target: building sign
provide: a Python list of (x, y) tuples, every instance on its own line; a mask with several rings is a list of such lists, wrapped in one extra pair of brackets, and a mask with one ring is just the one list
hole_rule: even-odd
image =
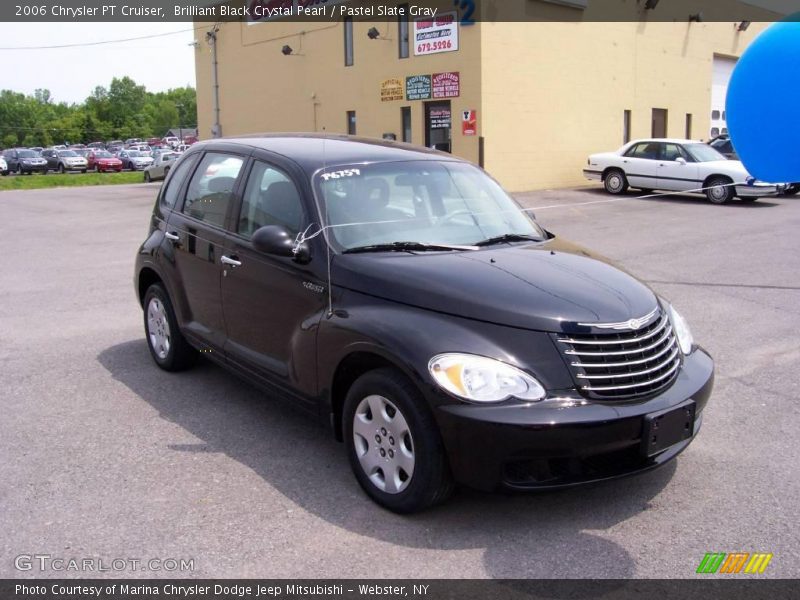
[(383, 102), (400, 100), (404, 100), (404, 92), (403, 83), (400, 79), (392, 78), (382, 82), (380, 88), (381, 101)]
[(414, 54), (418, 56), (459, 50), (459, 39), (458, 21), (455, 11), (439, 15), (434, 19), (423, 19), (415, 20), (413, 30)]
[(431, 98), (431, 75), (417, 75), (406, 78), (406, 100), (425, 100)]
[(475, 109), (471, 109), (462, 111), (462, 134), (465, 136), (475, 136), (477, 133), (477, 118)]
[(451, 111), (449, 107), (434, 106), (429, 109), (429, 129), (449, 129), (451, 125)]
[(459, 97), (460, 93), (460, 76), (459, 72), (447, 72), (443, 73), (435, 73), (432, 77), (432, 98), (448, 98)]

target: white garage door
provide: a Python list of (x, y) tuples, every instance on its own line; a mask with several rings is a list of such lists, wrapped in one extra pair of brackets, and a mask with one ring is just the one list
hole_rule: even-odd
[(729, 82), (737, 59), (725, 57), (715, 56), (713, 62), (712, 86), (711, 91), (711, 113), (710, 136), (713, 137), (722, 133), (728, 133), (727, 127), (725, 107), (725, 101)]

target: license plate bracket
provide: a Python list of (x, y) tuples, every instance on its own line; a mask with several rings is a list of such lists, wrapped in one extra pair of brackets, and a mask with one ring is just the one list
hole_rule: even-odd
[(643, 418), (642, 441), (641, 451), (645, 456), (650, 457), (663, 451), (672, 446), (692, 437), (693, 433), (696, 409), (696, 403), (692, 400), (688, 400), (680, 405), (666, 410), (648, 414)]

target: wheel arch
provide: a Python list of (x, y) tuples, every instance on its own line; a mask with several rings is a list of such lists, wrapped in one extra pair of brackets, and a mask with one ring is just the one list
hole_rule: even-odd
[(604, 182), (608, 174), (612, 171), (620, 171), (623, 175), (627, 177), (627, 175), (622, 167), (616, 166), (607, 166), (603, 171), (600, 180)]
[(735, 183), (732, 177), (728, 175), (721, 173), (715, 173), (706, 177), (703, 182), (703, 188), (709, 187), (711, 181), (716, 178), (721, 178), (726, 180), (731, 183)]
[(339, 362), (333, 374), (330, 387), (330, 400), (331, 422), (335, 438), (339, 441), (343, 441), (343, 410), (345, 399), (350, 388), (357, 379), (366, 373), (381, 368), (391, 368), (400, 372), (415, 385), (414, 380), (398, 361), (372, 349), (358, 349), (344, 356)]
[(163, 286), (163, 280), (159, 274), (152, 268), (148, 266), (144, 266), (138, 273), (137, 290), (140, 304), (143, 308), (145, 295), (150, 286), (157, 283), (161, 283)]

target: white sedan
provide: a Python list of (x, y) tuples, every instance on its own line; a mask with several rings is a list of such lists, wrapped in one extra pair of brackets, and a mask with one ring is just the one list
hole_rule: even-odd
[(713, 203), (722, 204), (736, 197), (750, 202), (764, 196), (773, 196), (783, 192), (787, 185), (761, 182), (754, 179), (739, 161), (728, 160), (715, 149), (701, 142), (682, 139), (644, 139), (630, 142), (615, 152), (608, 152), (591, 155), (583, 172), (587, 179), (602, 181), (607, 192), (613, 194), (622, 194), (630, 187), (638, 188), (647, 193), (657, 190), (702, 193)]

